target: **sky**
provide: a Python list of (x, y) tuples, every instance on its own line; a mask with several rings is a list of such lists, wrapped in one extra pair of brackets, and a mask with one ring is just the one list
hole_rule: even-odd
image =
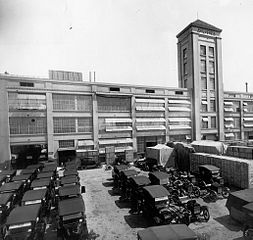
[(88, 81), (89, 71), (96, 71), (96, 82), (133, 84), (170, 87), (178, 87), (177, 48), (177, 40), (176, 35), (185, 27), (198, 18), (219, 28), (223, 29), (222, 34), (223, 74), (224, 90), (239, 91), (245, 91), (245, 82), (248, 82), (249, 91), (253, 93), (253, 80), (250, 72), (253, 67), (253, 0), (248, 0), (0, 0), (0, 72), (2, 73), (6, 71), (11, 74), (48, 77), (48, 69), (83, 72), (83, 79)]

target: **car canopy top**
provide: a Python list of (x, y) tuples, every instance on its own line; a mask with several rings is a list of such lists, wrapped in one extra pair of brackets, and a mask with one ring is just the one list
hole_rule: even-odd
[(15, 193), (2, 193), (4, 194), (0, 194), (0, 205), (6, 205), (9, 200), (13, 195)]
[(21, 170), (20, 174), (22, 175), (26, 175), (29, 174), (29, 175), (33, 174), (38, 170), (34, 168), (28, 168), (30, 169), (25, 169)]
[(12, 179), (11, 181), (14, 182), (16, 181), (29, 180), (29, 179), (31, 176), (31, 174), (24, 174), (26, 175), (20, 174), (22, 175), (15, 175)]
[(78, 171), (75, 169), (67, 169), (69, 170), (65, 170), (63, 173), (64, 176), (74, 175), (78, 175)]
[(63, 197), (64, 196), (77, 195), (81, 193), (80, 190), (80, 186), (76, 185), (72, 186), (63, 186), (59, 188), (59, 196)]
[(52, 172), (57, 170), (57, 165), (53, 164), (48, 164), (50, 165), (45, 165), (43, 169), (42, 168), (42, 172)]
[(49, 178), (44, 178), (40, 179), (37, 179), (33, 181), (32, 180), (31, 187), (32, 188), (41, 187), (46, 186), (46, 187), (50, 185), (51, 179)]
[(37, 200), (41, 200), (41, 199), (45, 198), (47, 191), (47, 189), (39, 189), (37, 190), (30, 190), (26, 192), (25, 193), (22, 199), (22, 202), (31, 201)]
[(81, 197), (77, 197), (79, 198), (74, 198), (60, 201), (58, 206), (59, 212), (59, 216), (63, 216), (70, 215), (82, 212), (83, 213), (85, 212), (85, 208), (83, 200)]
[(34, 169), (38, 170), (39, 168), (43, 167), (43, 164), (31, 164), (33, 165), (29, 165), (25, 168), (28, 169)]
[(37, 179), (50, 178), (52, 177), (54, 173), (52, 172), (42, 172), (37, 175)]
[(6, 223), (7, 227), (9, 225), (14, 225), (28, 222), (35, 221), (38, 216), (39, 216), (41, 205), (39, 204), (35, 204), (33, 205), (21, 206), (21, 207), (19, 206), (13, 209), (7, 219)]
[(245, 205), (242, 207), (245, 212), (247, 213), (251, 213), (252, 216), (253, 210), (253, 202), (251, 203), (249, 203)]
[(135, 186), (136, 184), (137, 188), (138, 186), (142, 186), (149, 185), (151, 183), (148, 177), (141, 175), (137, 175), (139, 176), (133, 176), (132, 175), (131, 180)]
[(119, 173), (120, 171), (125, 170), (129, 168), (127, 165), (123, 164), (119, 165), (115, 165), (114, 167), (114, 171), (115, 173)]
[(62, 177), (60, 181), (62, 185), (67, 184), (75, 183), (79, 183), (79, 181), (77, 177), (78, 176), (72, 175), (68, 175), (70, 176), (66, 176)]
[(161, 180), (165, 179), (169, 179), (169, 174), (164, 172), (157, 171), (155, 172), (150, 172), (149, 175), (151, 178), (155, 178)]
[(0, 172), (1, 175), (12, 176), (14, 176), (15, 175), (17, 171), (15, 170), (2, 170), (4, 171)]
[(184, 224), (171, 224), (169, 225), (157, 226), (153, 227), (149, 227), (143, 230), (138, 231), (138, 237), (142, 240), (196, 240), (197, 236), (193, 230), (192, 230)]
[(226, 206), (230, 212), (231, 208), (232, 207), (233, 207), (241, 211), (242, 211), (242, 207), (247, 204), (253, 202), (253, 188), (249, 188), (249, 189), (242, 190), (230, 193), (226, 203)]
[(164, 187), (160, 185), (150, 185), (152, 186), (147, 186), (142, 188), (149, 194), (151, 198), (159, 198), (167, 196), (169, 196), (169, 194), (168, 190)]
[(133, 176), (138, 174), (138, 172), (136, 170), (132, 169), (125, 169), (127, 170), (122, 170), (121, 173), (124, 177), (128, 177)]
[(209, 165), (207, 164), (205, 165), (199, 165), (199, 169), (202, 168), (206, 169), (212, 172), (219, 172), (220, 170), (221, 169), (213, 165)]
[(17, 190), (23, 185), (23, 182), (19, 181), (21, 182), (12, 182), (6, 183), (0, 187), (0, 192), (16, 191)]

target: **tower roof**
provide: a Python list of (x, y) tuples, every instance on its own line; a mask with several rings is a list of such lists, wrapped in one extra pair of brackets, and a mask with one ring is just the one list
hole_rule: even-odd
[(192, 27), (196, 27), (206, 29), (217, 32), (221, 33), (220, 32), (223, 30), (216, 27), (201, 20), (198, 19), (196, 20), (195, 21), (191, 23), (180, 32), (177, 36), (178, 37), (184, 32), (188, 29)]

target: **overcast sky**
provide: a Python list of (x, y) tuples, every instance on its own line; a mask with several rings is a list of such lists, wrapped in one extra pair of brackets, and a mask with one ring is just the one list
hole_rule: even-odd
[(0, 72), (7, 71), (12, 74), (48, 77), (48, 69), (76, 71), (83, 73), (83, 79), (88, 80), (88, 71), (96, 71), (96, 81), (106, 82), (136, 84), (156, 86), (177, 87), (178, 76), (177, 63), (177, 42), (176, 35), (191, 22), (198, 18), (222, 29), (223, 49), (223, 74), (225, 90), (245, 91), (245, 82), (249, 82), (249, 91), (253, 92), (253, 81), (251, 73), (253, 66), (253, 0), (248, 0), (0, 0)]

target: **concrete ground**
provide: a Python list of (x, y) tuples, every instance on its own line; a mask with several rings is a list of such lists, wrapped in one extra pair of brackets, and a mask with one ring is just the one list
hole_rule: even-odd
[[(87, 222), (89, 233), (89, 239), (104, 240), (115, 240), (113, 239), (126, 240), (137, 239), (136, 235), (137, 231), (149, 226), (150, 226), (149, 222), (141, 216), (129, 214), (130, 207), (129, 203), (125, 203), (119, 202), (119, 195), (112, 190), (112, 184), (111, 171), (101, 168), (99, 169), (83, 170), (79, 172), (81, 185), (86, 185), (86, 192), (83, 196), (86, 208)], [(203, 222), (192, 223), (188, 226), (198, 234), (202, 236), (202, 239), (223, 240), (243, 240), (241, 231), (242, 227), (230, 217), (228, 211), (225, 206), (226, 200), (222, 199), (214, 203), (205, 203), (200, 198), (199, 203), (208, 205), (211, 217), (207, 223)]]

